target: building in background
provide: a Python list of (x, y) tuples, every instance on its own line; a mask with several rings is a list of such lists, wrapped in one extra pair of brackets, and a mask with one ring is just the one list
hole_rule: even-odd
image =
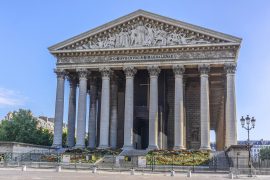
[(37, 127), (41, 127), (42, 128), (50, 130), (48, 131), (53, 133), (54, 127), (54, 118), (49, 118), (45, 116), (39, 116), (38, 118), (37, 116), (37, 120), (38, 124), (37, 122)]
[[(257, 158), (259, 154), (261, 149), (266, 148), (270, 148), (270, 140), (266, 140), (260, 139), (262, 140), (251, 140), (250, 142), (252, 146), (251, 149), (251, 155), (253, 158)], [(247, 141), (238, 141), (238, 144), (242, 145), (246, 145), (247, 143)]]

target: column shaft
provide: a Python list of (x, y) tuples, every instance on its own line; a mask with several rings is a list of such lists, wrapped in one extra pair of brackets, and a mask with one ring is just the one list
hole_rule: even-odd
[(109, 148), (109, 124), (110, 106), (110, 77), (111, 71), (110, 69), (106, 67), (101, 67), (100, 70), (102, 74), (102, 83), (101, 102), (101, 108), (100, 127), (100, 138), (99, 147), (100, 149), (104, 149)]
[(75, 144), (75, 133), (76, 115), (76, 94), (77, 84), (75, 76), (71, 75), (69, 75), (70, 88), (69, 101), (68, 118), (68, 128), (67, 143), (68, 147), (73, 147)]
[(76, 148), (84, 148), (85, 146), (85, 142), (86, 124), (86, 106), (87, 88), (87, 79), (88, 73), (86, 69), (78, 69), (77, 71), (79, 74), (79, 94), (78, 105), (77, 124), (77, 134)]
[(158, 149), (158, 74), (160, 73), (160, 69), (156, 66), (149, 66), (148, 69), (150, 77), (150, 96), (149, 115), (149, 143), (148, 148), (149, 150)]
[(89, 114), (88, 131), (88, 147), (92, 149), (94, 149), (96, 146), (96, 125), (96, 109), (97, 91), (96, 80), (95, 78), (91, 78), (90, 85), (90, 105)]
[(211, 149), (210, 146), (210, 117), (209, 98), (209, 89), (208, 74), (210, 70), (210, 66), (208, 65), (200, 65), (199, 68), (199, 70), (201, 74), (200, 76), (201, 80), (200, 101), (200, 108), (201, 126), (201, 145), (200, 149), (203, 150), (207, 150)]
[(117, 105), (118, 93), (118, 89), (117, 80), (115, 76), (111, 84), (111, 115), (110, 132), (110, 144), (111, 148), (115, 149), (117, 146)]
[(185, 149), (184, 144), (184, 107), (183, 88), (183, 79), (184, 67), (179, 65), (177, 65), (173, 67), (173, 68), (175, 75), (175, 96), (174, 123), (174, 149), (178, 150), (181, 149)]
[(56, 69), (55, 72), (57, 75), (57, 86), (56, 95), (55, 112), (54, 131), (53, 147), (61, 148), (62, 146), (62, 141), (63, 123), (64, 104), (64, 92), (65, 76), (65, 72), (64, 70)]
[(237, 143), (237, 130), (236, 111), (236, 105), (235, 86), (235, 76), (236, 64), (225, 64), (226, 76), (226, 86), (227, 84), (226, 91), (226, 115), (225, 113), (226, 121), (226, 128), (225, 145), (227, 148), (231, 146), (232, 145), (236, 145)]
[(128, 66), (130, 67), (124, 67), (125, 74), (126, 74), (125, 101), (124, 128), (124, 144), (123, 149), (126, 150), (133, 149), (133, 122), (134, 114), (133, 116), (134, 110), (134, 76), (136, 72), (136, 69), (133, 67)]

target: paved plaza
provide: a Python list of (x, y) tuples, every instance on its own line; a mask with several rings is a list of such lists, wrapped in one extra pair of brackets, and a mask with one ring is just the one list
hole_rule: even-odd
[[(36, 169), (29, 169), (25, 172), (21, 171), (21, 169), (6, 169), (1, 168), (0, 171), (0, 180), (4, 179), (15, 180), (72, 180), (74, 179), (79, 180), (94, 179), (100, 180), (104, 180), (111, 179), (109, 180), (118, 179), (130, 180), (135, 179), (150, 179), (148, 180), (157, 179), (178, 179), (207, 180), (210, 178), (213, 180), (229, 179), (227, 174), (192, 174), (192, 178), (188, 178), (185, 173), (176, 173), (174, 177), (171, 177), (169, 172), (167, 173), (146, 173), (142, 174), (141, 172), (134, 173), (136, 174), (131, 176), (129, 172), (104, 172), (99, 171), (98, 173), (94, 174), (88, 171), (69, 171), (65, 170), (61, 172), (56, 172), (52, 170)], [(265, 180), (270, 179), (270, 176), (259, 176), (251, 178), (244, 176), (240, 176), (239, 179), (255, 179), (259, 180), (261, 179)]]

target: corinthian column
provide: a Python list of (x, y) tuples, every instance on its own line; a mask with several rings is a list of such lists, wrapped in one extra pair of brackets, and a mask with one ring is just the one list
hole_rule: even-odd
[(237, 143), (237, 130), (236, 111), (236, 105), (235, 86), (235, 78), (236, 64), (232, 63), (228, 64), (225, 64), (224, 69), (225, 67), (227, 83), (226, 92), (226, 115), (225, 113), (226, 121), (226, 131), (225, 142), (225, 146), (228, 147), (232, 145), (236, 145)]
[(100, 143), (98, 148), (100, 149), (104, 149), (109, 148), (109, 124), (110, 106), (110, 76), (111, 72), (110, 68), (106, 67), (101, 67), (100, 70), (102, 77), (102, 84), (101, 103), (101, 108), (100, 127), (100, 139), (99, 143)]
[(75, 144), (75, 132), (76, 114), (76, 97), (77, 81), (76, 76), (73, 74), (68, 74), (68, 80), (70, 84), (69, 104), (68, 111), (68, 128), (67, 143), (68, 147), (73, 147)]
[(149, 66), (148, 69), (149, 74), (150, 78), (150, 96), (149, 115), (149, 142), (148, 149), (151, 150), (158, 149), (158, 135), (157, 137), (158, 131), (158, 76), (160, 72), (160, 70), (158, 66)]
[(63, 120), (64, 102), (64, 93), (65, 75), (65, 71), (62, 69), (55, 69), (54, 71), (57, 75), (57, 85), (56, 94), (55, 111), (54, 130), (54, 132), (53, 147), (61, 148), (62, 146), (62, 142)]
[(86, 123), (86, 106), (87, 88), (87, 76), (88, 76), (90, 72), (85, 69), (77, 69), (77, 70), (79, 77), (79, 96), (78, 105), (77, 124), (77, 135), (76, 148), (84, 148), (85, 146), (85, 141)]
[(118, 93), (118, 89), (117, 78), (115, 74), (112, 78), (111, 85), (111, 114), (110, 131), (110, 144), (111, 148), (115, 149), (117, 145), (117, 107)]
[(133, 125), (134, 101), (134, 76), (136, 72), (137, 72), (135, 68), (131, 66), (128, 66), (123, 68), (124, 71), (126, 76), (126, 80), (125, 99), (125, 105), (124, 124), (124, 143), (123, 148), (124, 150), (133, 149)]
[(97, 88), (96, 79), (95, 77), (91, 77), (90, 80), (90, 104), (89, 115), (88, 132), (88, 147), (92, 149), (94, 149), (96, 146), (96, 108), (97, 92)]
[(210, 146), (210, 117), (209, 98), (209, 89), (208, 74), (210, 70), (210, 66), (205, 64), (203, 64), (198, 66), (198, 68), (200, 72), (200, 76), (201, 80), (200, 79), (201, 84), (200, 97), (200, 108), (201, 134), (201, 145), (200, 149), (203, 150), (207, 150), (211, 149)]
[(178, 150), (183, 149), (185, 149), (184, 144), (184, 107), (183, 88), (183, 74), (185, 70), (184, 66), (180, 65), (176, 65), (172, 67), (175, 75), (175, 96), (174, 123), (174, 149)]

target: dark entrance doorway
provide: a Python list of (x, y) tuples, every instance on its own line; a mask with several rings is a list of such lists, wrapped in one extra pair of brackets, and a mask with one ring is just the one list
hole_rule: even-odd
[(148, 147), (149, 133), (149, 125), (148, 120), (137, 118), (136, 117), (135, 124), (135, 128), (134, 126), (135, 134), (134, 140), (135, 144), (135, 148), (138, 149), (146, 149)]

